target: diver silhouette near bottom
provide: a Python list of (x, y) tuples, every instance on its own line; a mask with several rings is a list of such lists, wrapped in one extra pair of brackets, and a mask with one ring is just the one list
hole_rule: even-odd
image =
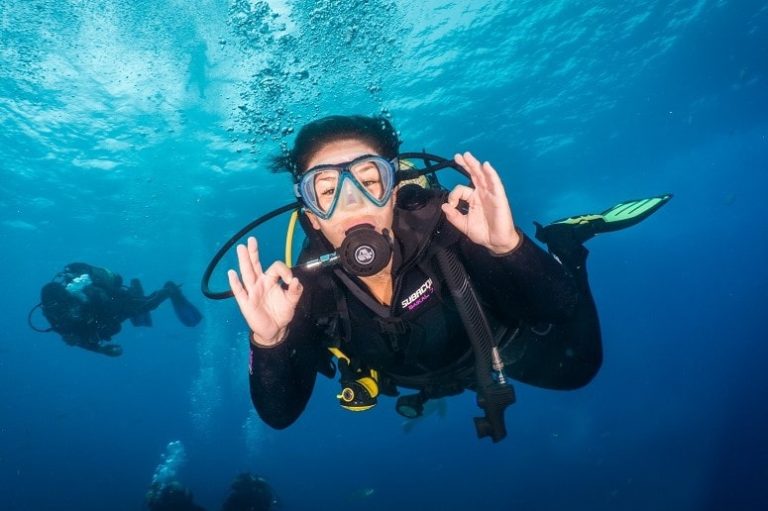
[[(235, 477), (230, 487), (230, 491), (221, 507), (221, 511), (268, 511), (278, 504), (273, 490), (264, 478), (250, 473), (241, 473)], [(169, 483), (163, 484), (154, 483), (147, 494), (146, 499), (147, 508), (151, 511), (205, 511), (205, 509), (194, 502), (194, 497), (191, 491), (176, 480)]]
[[(175, 440), (168, 443), (162, 456), (162, 461), (155, 469), (150, 487), (146, 494), (145, 499), (146, 506), (149, 511), (206, 511), (204, 508), (195, 503), (193, 493), (179, 481), (179, 471), (186, 461), (186, 450), (184, 444), (179, 440)], [(278, 503), (277, 497), (274, 491), (264, 478), (249, 472), (243, 472), (236, 476), (230, 486), (229, 492), (221, 506), (221, 511), (268, 511), (277, 507)]]
[[(29, 324), (35, 331), (59, 333), (67, 344), (114, 357), (122, 354), (122, 346), (109, 341), (121, 330), (121, 323), (128, 319), (135, 326), (153, 326), (150, 312), (169, 298), (179, 320), (188, 327), (194, 327), (203, 319), (198, 309), (185, 298), (177, 284), (169, 281), (158, 291), (145, 295), (139, 279), (132, 279), (129, 286), (125, 286), (121, 276), (107, 269), (80, 262), (69, 264), (41, 289), (41, 302), (30, 311)], [(45, 330), (32, 325), (31, 315), (38, 306), (51, 326)]]

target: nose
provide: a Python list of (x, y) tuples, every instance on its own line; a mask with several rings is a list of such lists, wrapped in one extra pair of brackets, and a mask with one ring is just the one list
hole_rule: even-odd
[(339, 199), (339, 206), (345, 210), (356, 208), (358, 208), (364, 204), (365, 198), (360, 190), (352, 183), (351, 179), (347, 178), (342, 185), (342, 188)]

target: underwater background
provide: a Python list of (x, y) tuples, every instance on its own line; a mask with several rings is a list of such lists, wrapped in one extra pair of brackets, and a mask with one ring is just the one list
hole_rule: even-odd
[[(0, 510), (140, 510), (156, 469), (165, 467), (209, 510), (218, 509), (235, 474), (251, 470), (270, 481), (284, 510), (478, 509), (481, 505), (503, 510), (768, 510), (768, 334), (764, 331), (768, 296), (768, 2), (751, 0), (592, 1), (215, 0), (0, 0), (0, 276)], [(390, 115), (407, 149), (446, 155), (469, 149), (499, 168), (518, 224), (531, 235), (533, 222), (602, 210), (622, 200), (671, 192), (676, 198), (642, 225), (590, 241), (590, 278), (602, 320), (605, 354), (604, 368), (588, 387), (562, 393), (516, 384), (518, 402), (506, 411), (508, 437), (499, 444), (477, 439), (471, 417), (479, 414), (470, 393), (447, 400), (431, 414), (407, 426), (386, 397), (371, 412), (352, 414), (337, 406), (338, 383), (321, 377), (305, 414), (287, 431), (269, 430), (254, 413), (248, 396), (246, 328), (233, 301), (207, 301), (199, 291), (202, 272), (219, 245), (251, 219), (293, 200), (288, 175), (269, 173), (266, 165), (304, 122), (335, 112)], [(115, 340), (125, 348), (122, 357), (110, 358), (68, 346), (55, 334), (33, 332), (26, 321), (43, 285), (72, 260), (89, 262), (142, 281), (147, 292), (177, 281), (206, 317), (194, 330), (181, 326), (166, 303), (154, 312), (154, 328), (125, 327)], [(265, 260), (281, 258), (287, 218), (282, 216), (256, 231)], [(230, 256), (214, 275), (212, 287), (226, 290), (225, 269), (235, 261)], [(45, 326), (38, 310), (31, 322)]]

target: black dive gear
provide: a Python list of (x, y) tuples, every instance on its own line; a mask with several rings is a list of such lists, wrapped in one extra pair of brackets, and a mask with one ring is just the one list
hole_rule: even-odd
[(435, 257), (453, 298), (470, 340), (474, 354), (475, 374), (477, 381), (477, 403), (485, 412), (485, 416), (474, 418), (478, 437), (490, 436), (494, 443), (503, 439), (506, 435), (504, 416), (505, 408), (516, 401), (514, 388), (506, 382), (503, 372), (503, 365), (488, 322), (465, 269), (456, 255), (443, 247), (439, 247), (436, 252)]
[(341, 392), (336, 396), (339, 400), (340, 406), (351, 411), (364, 411), (369, 409), (376, 405), (379, 393), (378, 372), (374, 370), (366, 371), (359, 368), (353, 370), (351, 360), (338, 347), (333, 347), (328, 349), (338, 360), (338, 368), (341, 374)]
[[(372, 375), (365, 376), (353, 381), (341, 381), (342, 389), (341, 393), (337, 396), (340, 406), (351, 411), (364, 411), (369, 409), (376, 405), (378, 393), (378, 385), (376, 379)], [(371, 373), (375, 374), (375, 371)]]
[(45, 333), (53, 331), (53, 326), (49, 326), (48, 328), (44, 328), (38, 327), (33, 323), (32, 317), (36, 309), (42, 309), (42, 303), (38, 303), (29, 311), (27, 321), (28, 319), (28, 324), (32, 330), (37, 331), (35, 332)]
[(390, 262), (392, 255), (392, 249), (389, 231), (385, 229), (383, 233), (378, 233), (370, 224), (362, 224), (353, 227), (346, 232), (346, 236), (339, 250), (339, 260), (342, 266), (348, 273), (362, 277), (374, 275), (382, 270)]
[(389, 231), (385, 229), (383, 233), (378, 233), (370, 224), (361, 224), (348, 230), (340, 248), (337, 252), (331, 252), (296, 266), (293, 270), (306, 270), (310, 271), (340, 264), (348, 273), (360, 277), (370, 276), (379, 272), (388, 264), (392, 257), (392, 244)]
[(413, 394), (405, 395), (398, 397), (396, 404), (396, 411), (402, 416), (406, 418), (413, 419), (420, 417), (424, 411), (424, 403), (429, 399), (423, 391)]
[(319, 268), (323, 268), (337, 264), (339, 261), (339, 256), (337, 252), (333, 252), (331, 253), (325, 254), (317, 258), (307, 261), (298, 267), (308, 270), (314, 270)]

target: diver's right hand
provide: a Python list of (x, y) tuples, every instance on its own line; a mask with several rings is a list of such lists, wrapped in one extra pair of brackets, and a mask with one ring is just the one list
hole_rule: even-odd
[[(258, 346), (273, 346), (281, 342), (286, 336), (287, 326), (293, 318), (295, 310), (303, 289), (300, 283), (287, 266), (282, 261), (276, 261), (263, 273), (259, 259), (257, 243), (255, 237), (248, 237), (247, 248), (243, 244), (236, 246), (240, 271), (240, 279), (236, 271), (229, 269), (228, 274), (230, 287), (244, 317), (253, 334), (251, 341)], [(281, 285), (281, 281), (288, 284), (286, 289)]]

